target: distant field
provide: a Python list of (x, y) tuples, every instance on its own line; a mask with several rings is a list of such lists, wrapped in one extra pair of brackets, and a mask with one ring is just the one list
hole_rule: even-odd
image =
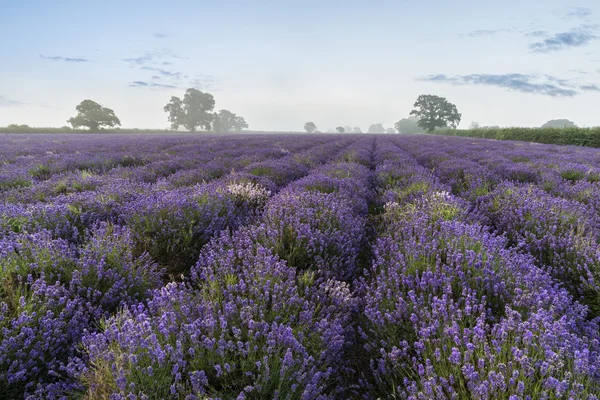
[(600, 149), (430, 135), (169, 135), (0, 135), (0, 399), (38, 398), (151, 399), (597, 399), (600, 394), (600, 255)]

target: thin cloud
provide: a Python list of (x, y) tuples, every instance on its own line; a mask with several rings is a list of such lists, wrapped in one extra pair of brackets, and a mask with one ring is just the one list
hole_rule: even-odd
[(142, 65), (148, 62), (152, 61), (152, 57), (149, 55), (145, 55), (143, 56), (132, 58), (128, 58), (122, 60), (133, 64)]
[(156, 72), (164, 77), (168, 77), (174, 79), (179, 79), (183, 76), (181, 72), (176, 72), (163, 69), (160, 68), (150, 67), (145, 66), (140, 69), (143, 70)]
[(493, 36), (499, 33), (508, 31), (505, 29), (499, 29), (497, 30), (476, 30), (468, 33), (462, 36), (472, 37), (470, 38), (476, 38), (489, 36)]
[(207, 74), (199, 74), (192, 78), (189, 82), (189, 86), (195, 88), (199, 90), (206, 90), (217, 89), (222, 83), (220, 79), (211, 75)]
[(179, 87), (175, 85), (166, 84), (162, 84), (153, 82), (138, 81), (134, 81), (129, 85), (130, 87), (139, 88), (144, 88), (165, 89), (175, 89)]
[(525, 36), (534, 37), (543, 37), (548, 35), (548, 32), (543, 30), (535, 30), (537, 31), (533, 31), (526, 34)]
[(0, 96), (0, 107), (11, 107), (24, 105), (25, 103), (15, 100), (8, 98), (4, 96)]
[(153, 33), (153, 35), (155, 38), (163, 39), (168, 37), (169, 36), (165, 33), (161, 32), (157, 32)]
[(494, 75), (492, 74), (477, 74), (450, 76), (442, 74), (436, 75), (431, 75), (418, 80), (433, 82), (446, 83), (456, 85), (479, 85), (494, 86), (525, 93), (539, 94), (554, 97), (571, 97), (580, 93), (571, 84), (562, 79), (549, 76), (539, 76), (531, 74), (522, 74), (515, 73), (511, 74)]
[(584, 85), (580, 86), (580, 89), (586, 91), (599, 91), (600, 93), (600, 88), (598, 85), (592, 84), (587, 84), (589, 85)]
[(570, 48), (583, 46), (598, 38), (594, 33), (595, 26), (583, 25), (581, 27), (570, 30), (572, 31), (558, 33), (543, 41), (534, 43), (529, 46), (532, 51), (542, 53), (546, 53), (563, 50)]
[(59, 56), (47, 56), (40, 54), (39, 56), (43, 59), (53, 61), (58, 61), (74, 63), (81, 63), (90, 62), (90, 60), (83, 58), (75, 58)]
[(568, 18), (585, 18), (592, 15), (592, 10), (585, 8), (579, 7), (575, 7), (570, 9), (566, 16)]
[(164, 64), (169, 62), (164, 60), (171, 58), (172, 59), (185, 59), (177, 55), (168, 49), (164, 49), (160, 50), (157, 50), (145, 52), (142, 56), (126, 58), (122, 60), (133, 65), (141, 66), (149, 64), (156, 65), (162, 64), (165, 65), (173, 65), (171, 64)]

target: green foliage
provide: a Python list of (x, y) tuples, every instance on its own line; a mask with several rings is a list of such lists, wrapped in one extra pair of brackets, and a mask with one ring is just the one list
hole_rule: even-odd
[(376, 134), (381, 133), (385, 133), (385, 129), (381, 123), (377, 123), (369, 126), (368, 131), (368, 133), (374, 133)]
[(461, 121), (461, 115), (457, 110), (456, 106), (449, 102), (445, 98), (434, 95), (420, 95), (414, 105), (415, 109), (410, 112), (410, 115), (416, 116), (419, 120), (417, 125), (428, 132), (433, 132), (438, 127), (445, 127), (450, 126), (455, 129)]
[(577, 125), (573, 122), (569, 120), (565, 119), (558, 119), (554, 120), (551, 120), (542, 125), (542, 128), (566, 128), (577, 127)]
[(337, 126), (339, 127), (336, 127), (336, 132), (341, 134), (346, 132), (345, 128), (341, 126)]
[(213, 130), (216, 132), (229, 132), (231, 131), (238, 132), (249, 127), (244, 118), (233, 113), (227, 110), (222, 109), (217, 113), (214, 114), (214, 119)]
[(418, 118), (412, 116), (407, 118), (404, 118), (394, 124), (395, 130), (399, 133), (404, 134), (408, 134), (423, 133), (423, 129), (418, 125)]
[(172, 129), (175, 130), (182, 126), (194, 133), (199, 126), (207, 130), (211, 130), (211, 125), (216, 116), (212, 113), (216, 102), (211, 94), (202, 92), (196, 89), (191, 88), (186, 91), (183, 100), (175, 96), (173, 96), (168, 104), (164, 107), (164, 111), (169, 114), (168, 118)]
[(306, 122), (304, 126), (304, 130), (308, 133), (313, 133), (315, 132), (317, 128), (315, 123), (313, 122)]
[(571, 145), (600, 148), (600, 127), (588, 128), (580, 128), (576, 127), (568, 128), (524, 128), (514, 127), (512, 128), (484, 128), (469, 130), (443, 130), (435, 131), (434, 134), (480, 138), (484, 138), (502, 140), (515, 140), (548, 144)]
[(113, 110), (102, 106), (92, 100), (86, 99), (79, 104), (76, 108), (78, 114), (74, 117), (70, 118), (67, 122), (71, 124), (76, 129), (82, 127), (87, 127), (91, 131), (98, 131), (102, 126), (114, 127), (121, 124), (119, 119), (115, 115)]

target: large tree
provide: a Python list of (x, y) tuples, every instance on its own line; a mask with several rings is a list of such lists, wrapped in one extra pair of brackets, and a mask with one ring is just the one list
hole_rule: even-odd
[(551, 120), (542, 125), (542, 128), (562, 128), (575, 127), (577, 126), (574, 122), (567, 119), (557, 119), (555, 120)]
[(434, 95), (420, 95), (414, 105), (415, 109), (410, 112), (410, 115), (414, 115), (419, 119), (418, 126), (429, 132), (433, 132), (435, 128), (451, 126), (452, 128), (456, 128), (460, 122), (461, 118), (461, 114), (457, 110), (456, 106), (446, 100), (446, 98)]
[(168, 118), (171, 125), (172, 129), (177, 130), (181, 125), (193, 133), (200, 127), (206, 130), (210, 130), (215, 117), (213, 111), (215, 104), (214, 98), (211, 94), (202, 92), (196, 89), (191, 88), (186, 91), (183, 99), (173, 96), (168, 104), (164, 107), (164, 111), (169, 114)]
[(315, 132), (317, 128), (315, 123), (313, 122), (307, 122), (306, 124), (305, 122), (304, 128), (307, 133), (313, 133)]
[(108, 127), (121, 126), (120, 120), (116, 116), (113, 110), (102, 106), (92, 100), (86, 99), (81, 102), (76, 108), (78, 114), (67, 121), (70, 124), (76, 129), (80, 127), (87, 127), (91, 131), (96, 131), (104, 126)]
[(336, 132), (342, 134), (340, 133), (345, 133), (346, 131), (344, 127), (340, 126), (339, 126), (337, 127), (336, 128)]
[(246, 128), (248, 128), (248, 124), (246, 122), (243, 117), (237, 115), (227, 110), (222, 109), (217, 113), (214, 114), (214, 119), (213, 130), (216, 132), (220, 132), (241, 131)]
[(368, 131), (368, 133), (385, 133), (385, 129), (381, 123), (377, 123), (369, 126)]
[(418, 118), (414, 117), (415, 116), (410, 116), (410, 117), (402, 119), (394, 124), (394, 126), (397, 132), (403, 134), (407, 134), (422, 133), (423, 129), (418, 126)]

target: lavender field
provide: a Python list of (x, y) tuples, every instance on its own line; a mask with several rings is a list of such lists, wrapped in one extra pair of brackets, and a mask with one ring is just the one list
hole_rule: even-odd
[(600, 149), (425, 135), (278, 135), (0, 135), (0, 399), (506, 399), (599, 399), (600, 389)]

